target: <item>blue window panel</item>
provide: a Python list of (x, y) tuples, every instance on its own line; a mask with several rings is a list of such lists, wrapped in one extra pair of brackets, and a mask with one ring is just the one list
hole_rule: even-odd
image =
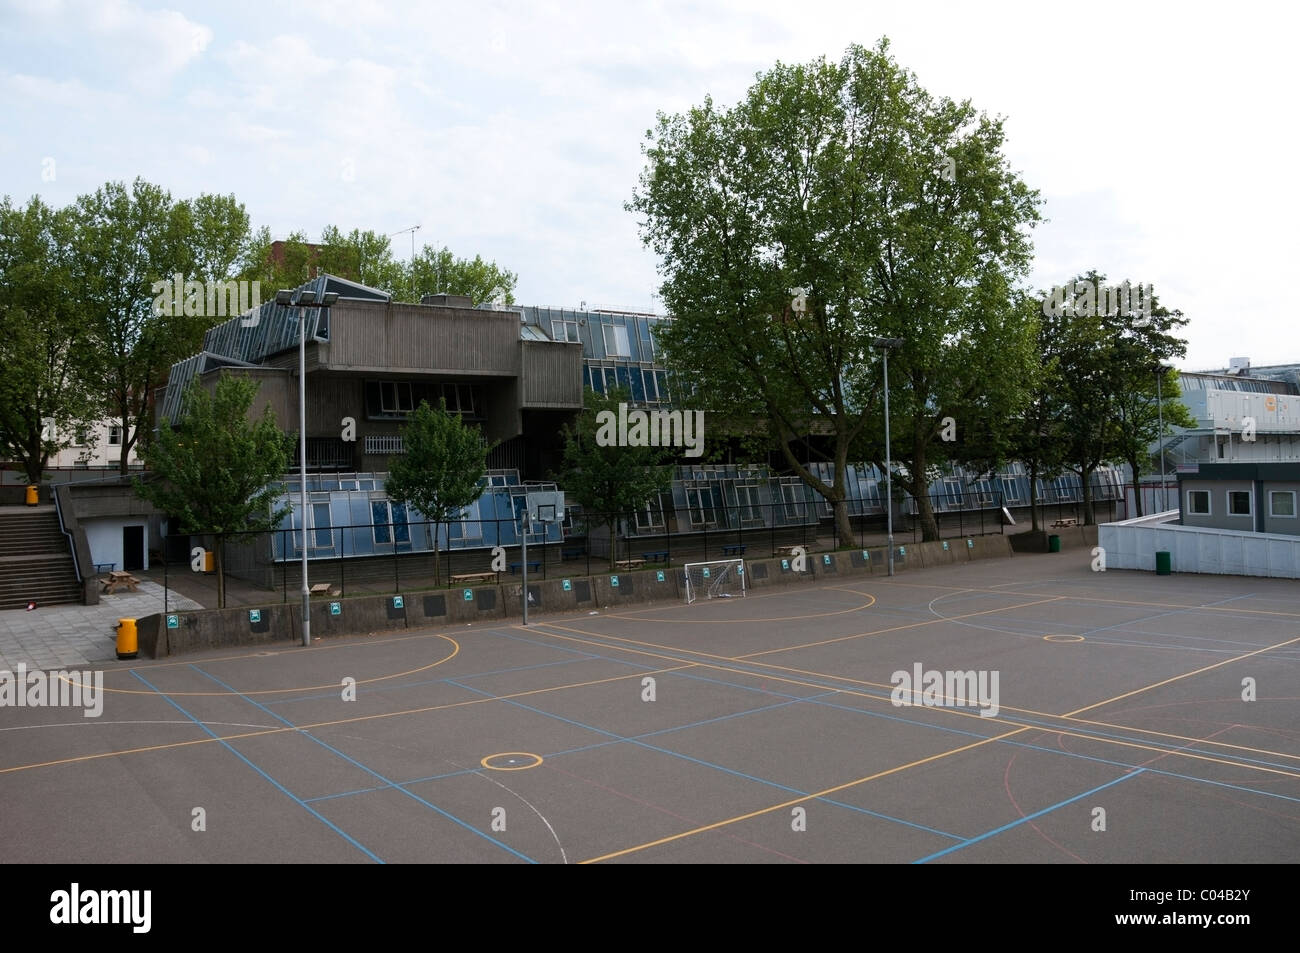
[(406, 506), (400, 503), (392, 502), (391, 507), (393, 527), (396, 539), (399, 544), (410, 544), (410, 536)]
[(594, 359), (604, 359), (606, 355), (604, 343), (603, 322), (593, 315), (589, 318), (587, 328), (579, 329), (589, 331), (589, 345), (584, 343), (584, 352), (586, 353), (589, 346), (589, 356)]
[(670, 401), (670, 397), (667, 380), (667, 371), (655, 370), (654, 372), (658, 386), (659, 398), (662, 401)]
[(643, 385), (642, 374), (640, 368), (630, 368), (630, 387), (632, 399), (635, 403), (644, 403), (646, 399), (645, 389)]
[(644, 360), (648, 361), (649, 357), (642, 358), (639, 338), (638, 327), (642, 322), (635, 318), (630, 317), (626, 319), (626, 324), (628, 333), (630, 358), (633, 362)]
[(603, 369), (596, 367), (589, 367), (588, 370), (590, 387), (597, 393), (603, 395), (605, 394), (604, 377)]
[(632, 388), (630, 369), (626, 366), (619, 366), (616, 370), (618, 386), (630, 392)]
[(388, 506), (384, 501), (371, 501), (371, 508), (374, 539), (376, 543), (387, 543), (391, 541), (389, 521)]
[(639, 359), (645, 362), (653, 361), (655, 353), (650, 330), (651, 322), (645, 319), (640, 319), (637, 321), (638, 327), (638, 337), (641, 343), (641, 347), (640, 351), (641, 355)]

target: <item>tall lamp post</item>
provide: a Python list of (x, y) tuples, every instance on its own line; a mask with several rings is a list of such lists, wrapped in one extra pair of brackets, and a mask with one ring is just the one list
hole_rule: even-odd
[(1167, 368), (1162, 364), (1157, 364), (1155, 368), (1157, 383), (1159, 434), (1158, 454), (1160, 459), (1162, 512), (1167, 510), (1167, 486), (1163, 445), (1164, 433), (1162, 395), (1162, 380)]
[(895, 559), (892, 514), (892, 467), (890, 437), (890, 421), (888, 371), (888, 355), (890, 351), (899, 347), (904, 343), (902, 339), (877, 337), (872, 339), (872, 346), (881, 350), (883, 359), (885, 406), (884, 410), (886, 447), (886, 498), (888, 561), (888, 575), (892, 577), (895, 573)]
[(275, 299), (277, 305), (298, 307), (299, 343), (299, 418), (301, 543), (302, 646), (310, 646), (310, 592), (308, 576), (308, 510), (305, 395), (305, 326), (307, 309), (327, 309), (336, 302), (339, 296), (337, 292), (326, 292), (318, 302), (316, 291), (301, 289), (297, 291), (287, 290), (278, 290)]

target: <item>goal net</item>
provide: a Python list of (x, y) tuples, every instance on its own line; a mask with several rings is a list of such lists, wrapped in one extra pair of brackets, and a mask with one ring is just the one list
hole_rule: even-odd
[(701, 598), (721, 598), (744, 597), (746, 590), (744, 559), (737, 558), (724, 560), (688, 563), (684, 567), (686, 603), (693, 603)]

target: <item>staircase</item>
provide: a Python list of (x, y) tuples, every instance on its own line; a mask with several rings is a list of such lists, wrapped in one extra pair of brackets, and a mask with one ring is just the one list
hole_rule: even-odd
[(24, 608), (30, 600), (40, 606), (82, 602), (82, 587), (77, 579), (68, 539), (60, 529), (57, 513), (52, 505), (31, 507), (0, 507), (0, 610)]

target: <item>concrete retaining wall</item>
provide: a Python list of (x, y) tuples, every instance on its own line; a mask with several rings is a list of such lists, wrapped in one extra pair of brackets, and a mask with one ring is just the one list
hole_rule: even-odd
[(1099, 540), (1105, 553), (1107, 569), (1130, 569), (1155, 571), (1155, 552), (1164, 551), (1171, 553), (1172, 572), (1222, 574), (1300, 579), (1300, 538), (1289, 535), (1188, 526), (1156, 521), (1148, 517), (1102, 525)]
[[(461, 624), (486, 619), (518, 619), (521, 615), (521, 581), (444, 590), (336, 599), (311, 599), (311, 628), (313, 639), (418, 627)], [(297, 644), (301, 639), (301, 602), (293, 601), (250, 607), (188, 611), (148, 616), (137, 620), (140, 654), (154, 658), (233, 646)], [(678, 601), (684, 597), (684, 578), (681, 566), (529, 581), (530, 615)], [(794, 570), (794, 560), (778, 558), (746, 560), (747, 588), (757, 589), (818, 583), (888, 573), (885, 548), (806, 554), (802, 573)], [(1013, 555), (1008, 536), (986, 536), (897, 546), (895, 572)]]

